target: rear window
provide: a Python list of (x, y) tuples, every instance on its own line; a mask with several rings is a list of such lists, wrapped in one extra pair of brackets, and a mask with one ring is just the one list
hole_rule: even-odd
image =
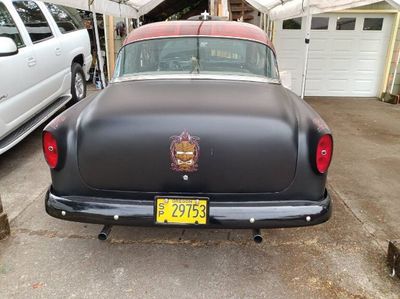
[(67, 7), (61, 5), (57, 5), (49, 3), (46, 3), (46, 6), (53, 17), (59, 28), (62, 34), (66, 33), (76, 31), (84, 28), (83, 23), (78, 11), (75, 9)]
[(17, 1), (12, 3), (13, 4), (22, 20), (26, 28), (33, 43), (37, 43), (52, 37), (53, 35), (49, 25), (43, 13), (36, 3), (32, 1)]
[(265, 77), (274, 79), (278, 79), (277, 65), (273, 51), (265, 45), (260, 43), (245, 40), (226, 38), (200, 37), (179, 37), (177, 38), (170, 38), (142, 41), (129, 44), (122, 48), (119, 55), (115, 75), (117, 77), (130, 75), (147, 74), (166, 74), (170, 73), (185, 74), (222, 74), (252, 76)]

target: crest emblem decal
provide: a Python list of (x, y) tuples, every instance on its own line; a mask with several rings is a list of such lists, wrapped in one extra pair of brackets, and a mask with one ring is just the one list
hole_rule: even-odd
[(200, 137), (190, 135), (188, 131), (184, 130), (180, 135), (170, 137), (171, 142), (170, 147), (171, 169), (178, 172), (193, 172), (198, 170), (198, 162), (200, 151), (199, 143)]

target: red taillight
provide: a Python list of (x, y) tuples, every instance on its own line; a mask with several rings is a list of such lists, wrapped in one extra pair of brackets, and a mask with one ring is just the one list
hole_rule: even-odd
[(58, 161), (58, 149), (57, 142), (53, 135), (49, 132), (44, 132), (43, 135), (43, 149), (45, 158), (50, 168), (54, 169), (57, 165)]
[(316, 156), (316, 165), (317, 169), (321, 174), (326, 172), (327, 171), (331, 161), (332, 156), (333, 144), (332, 136), (328, 134), (327, 135), (323, 135), (319, 140), (317, 147)]

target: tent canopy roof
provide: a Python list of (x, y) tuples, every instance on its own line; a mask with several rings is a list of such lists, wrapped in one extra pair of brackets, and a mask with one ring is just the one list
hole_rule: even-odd
[(50, 0), (46, 2), (50, 2), (85, 10), (92, 11), (103, 14), (119, 17), (137, 18), (147, 13), (153, 9), (160, 4), (164, 0)]
[[(381, 0), (245, 0), (251, 5), (263, 13), (267, 13), (272, 20), (292, 18), (306, 15), (306, 6), (309, 5), (311, 14), (315, 14), (341, 10), (363, 6), (383, 1)], [(400, 8), (400, 0), (387, 0), (388, 3), (398, 9)]]
[[(251, 5), (258, 10), (264, 13), (268, 13), (272, 20), (279, 19), (286, 19), (306, 15), (305, 8), (309, 4), (311, 14), (321, 13), (331, 11), (335, 11), (357, 7), (375, 3), (383, 1), (381, 0), (245, 0)], [(149, 12), (165, 0), (49, 0), (49, 2), (64, 5), (114, 16), (122, 17), (137, 18)], [(400, 7), (400, 0), (387, 0), (388, 3), (399, 9)]]

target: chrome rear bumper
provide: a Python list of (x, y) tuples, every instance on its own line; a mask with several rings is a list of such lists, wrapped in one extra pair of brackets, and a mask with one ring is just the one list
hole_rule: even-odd
[[(209, 217), (209, 223), (206, 225), (190, 225), (190, 227), (209, 228), (274, 228), (308, 226), (319, 224), (326, 221), (330, 218), (332, 210), (331, 200), (328, 192), (325, 192), (325, 197), (320, 201), (312, 201), (308, 200), (300, 201), (289, 201), (239, 202), (210, 202)], [(72, 221), (112, 225), (147, 226), (172, 226), (163, 224), (156, 224), (154, 218), (154, 201), (129, 200), (71, 196), (65, 197), (60, 197), (54, 194), (49, 190), (46, 195), (46, 210), (49, 215), (57, 218)], [(254, 222), (249, 220), (254, 218)]]

